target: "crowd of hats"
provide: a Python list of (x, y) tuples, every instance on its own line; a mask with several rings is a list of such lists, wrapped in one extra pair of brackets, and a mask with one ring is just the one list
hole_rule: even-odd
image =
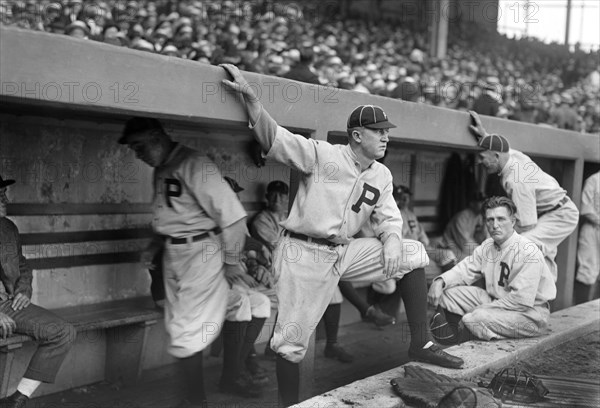
[(290, 3), (269, 1), (165, 0), (0, 0), (0, 24), (58, 33), (211, 64), (232, 63), (245, 70), (283, 77), (310, 49), (314, 70), (323, 85), (369, 93), (454, 109), (469, 110), (481, 95), (488, 95), (499, 103), (497, 115), (516, 120), (566, 127), (557, 117), (574, 116), (577, 122), (576, 130), (595, 133), (600, 131), (600, 107), (598, 103), (600, 80), (598, 52), (570, 51), (560, 44), (546, 44), (533, 39), (511, 39), (466, 23), (450, 32), (447, 58), (434, 59), (426, 51), (427, 27), (420, 23), (401, 23), (379, 19), (371, 21), (363, 16), (341, 19), (338, 11), (331, 8), (331, 3), (312, 0)]

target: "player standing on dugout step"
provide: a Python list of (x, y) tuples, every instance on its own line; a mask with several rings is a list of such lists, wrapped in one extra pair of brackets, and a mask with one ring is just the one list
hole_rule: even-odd
[(156, 118), (134, 117), (127, 121), (119, 143), (128, 145), (140, 160), (154, 168), (153, 181), (154, 188), (152, 229), (161, 239), (153, 242), (142, 254), (142, 259), (149, 267), (157, 250), (164, 245), (163, 268), (166, 297), (165, 305), (165, 328), (170, 337), (169, 353), (177, 358), (186, 378), (187, 394), (182, 406), (199, 407), (207, 405), (203, 375), (203, 350), (217, 338), (224, 323), (229, 289), (227, 280), (254, 281), (245, 272), (240, 263), (240, 251), (243, 247), (247, 230), (245, 221), (246, 215), (242, 205), (220, 173), (211, 171), (217, 167), (211, 160), (197, 151), (173, 141)]
[(516, 230), (523, 236), (536, 243), (542, 252), (555, 281), (557, 277), (557, 266), (555, 262), (558, 245), (574, 231), (578, 223), (579, 213), (577, 208), (568, 196), (566, 192), (555, 179), (540, 169), (538, 165), (529, 157), (521, 152), (510, 148), (508, 141), (505, 137), (497, 134), (488, 134), (484, 128), (477, 113), (470, 111), (473, 124), (469, 128), (478, 140), (478, 146), (482, 149), (479, 153), (479, 159), (482, 165), (487, 168), (488, 174), (497, 173), (504, 189), (518, 209)]
[[(256, 137), (266, 155), (297, 170), (301, 174), (297, 194), (287, 219), (282, 224), (285, 230), (276, 248), (273, 259), (274, 272), (278, 280), (276, 286), (280, 302), (279, 313), (271, 346), (277, 353), (277, 375), (281, 402), (287, 406), (299, 402), (299, 362), (304, 358), (310, 337), (325, 310), (340, 279), (368, 282), (397, 278), (404, 301), (411, 334), (409, 358), (458, 369), (463, 363), (461, 359), (447, 354), (431, 341), (432, 337), (427, 328), (427, 293), (423, 267), (429, 263), (423, 244), (411, 240), (402, 241), (402, 219), (392, 195), (392, 175), (386, 167), (375, 161), (384, 156), (389, 138), (389, 128), (394, 127), (381, 108), (373, 106), (360, 106), (351, 113), (347, 125), (349, 142), (347, 146), (333, 145), (294, 134), (279, 126), (263, 108), (256, 95), (237, 67), (228, 64), (222, 66), (234, 81), (222, 80), (224, 85), (240, 95)], [(339, 166), (335, 175), (336, 183), (324, 183), (315, 176), (324, 172), (332, 162)], [(371, 227), (377, 238), (354, 238), (367, 224)]]

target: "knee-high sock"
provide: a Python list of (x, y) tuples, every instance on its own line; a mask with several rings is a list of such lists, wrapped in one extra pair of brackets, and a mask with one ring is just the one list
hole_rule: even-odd
[(345, 281), (340, 281), (338, 285), (339, 289), (342, 294), (360, 313), (363, 317), (366, 315), (369, 305), (364, 298), (362, 298), (354, 287), (351, 282)]
[(341, 304), (330, 304), (326, 309), (323, 316), (324, 324), (325, 324), (326, 340), (327, 344), (333, 344), (337, 343), (337, 337), (338, 333), (341, 310)]
[(411, 338), (411, 348), (421, 348), (432, 339), (428, 329), (427, 314), (427, 290), (425, 273), (423, 267), (412, 271), (399, 280), (397, 284), (404, 302)]
[(248, 322), (237, 322), (225, 321), (222, 332), (223, 336), (223, 369), (221, 379), (221, 383), (233, 382), (240, 375), (240, 356), (242, 345), (245, 335)]
[(248, 324), (245, 332), (245, 336), (241, 347), (240, 356), (240, 361), (244, 362), (250, 353), (250, 352), (254, 350), (254, 344), (260, 333), (265, 322), (266, 318), (259, 318), (253, 317), (251, 321)]
[(582, 283), (578, 281), (575, 281), (574, 286), (574, 301), (575, 305), (581, 304), (589, 301), (591, 297), (593, 285), (587, 285)]
[(180, 359), (179, 362), (183, 369), (185, 375), (187, 398), (192, 404), (200, 404), (207, 399), (204, 386), (203, 365), (203, 355), (201, 351), (189, 357)]
[(291, 362), (278, 355), (277, 357), (276, 366), (278, 386), (281, 402), (285, 407), (299, 403), (299, 364)]

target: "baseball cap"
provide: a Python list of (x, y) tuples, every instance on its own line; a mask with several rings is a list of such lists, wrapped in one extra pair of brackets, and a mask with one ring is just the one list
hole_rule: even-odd
[(405, 194), (412, 195), (412, 191), (409, 188), (409, 187), (403, 185), (393, 186), (393, 195), (394, 197), (398, 197), (401, 194)]
[(160, 121), (154, 118), (144, 117), (133, 117), (126, 122), (125, 127), (123, 131), (121, 136), (118, 141), (119, 144), (127, 144), (129, 136), (138, 133), (148, 130), (156, 129), (165, 132)]
[(510, 146), (508, 140), (502, 136), (498, 134), (489, 134), (481, 139), (478, 144), (481, 149), (505, 153), (509, 151)]
[(11, 185), (15, 183), (15, 180), (10, 179), (4, 180), (1, 175), (0, 178), (0, 188), (2, 188)]
[(289, 189), (287, 184), (282, 181), (278, 180), (270, 182), (267, 186), (267, 194), (276, 193), (288, 194)]
[(354, 109), (348, 118), (347, 127), (349, 129), (357, 127), (364, 127), (372, 129), (385, 129), (398, 127), (389, 121), (387, 116), (381, 107), (372, 105), (361, 105)]
[(234, 192), (235, 194), (244, 190), (234, 179), (226, 176), (223, 176), (224, 180), (228, 183)]

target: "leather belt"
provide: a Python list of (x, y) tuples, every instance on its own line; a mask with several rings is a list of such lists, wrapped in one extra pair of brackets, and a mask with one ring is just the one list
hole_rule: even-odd
[(298, 239), (306, 242), (333, 247), (340, 245), (341, 245), (328, 240), (324, 238), (316, 238), (310, 237), (306, 235), (293, 232), (286, 230), (284, 230), (284, 235), (288, 236), (291, 238)]
[(541, 212), (538, 214), (538, 218), (542, 216), (558, 209), (568, 202), (569, 200), (568, 196), (564, 196), (555, 206), (550, 209), (546, 211)]
[(175, 245), (185, 244), (199, 241), (205, 239), (209, 237), (211, 232), (216, 235), (221, 233), (222, 231), (219, 226), (215, 228), (206, 232), (193, 236), (178, 238), (169, 237), (169, 236), (165, 237), (166, 242)]

